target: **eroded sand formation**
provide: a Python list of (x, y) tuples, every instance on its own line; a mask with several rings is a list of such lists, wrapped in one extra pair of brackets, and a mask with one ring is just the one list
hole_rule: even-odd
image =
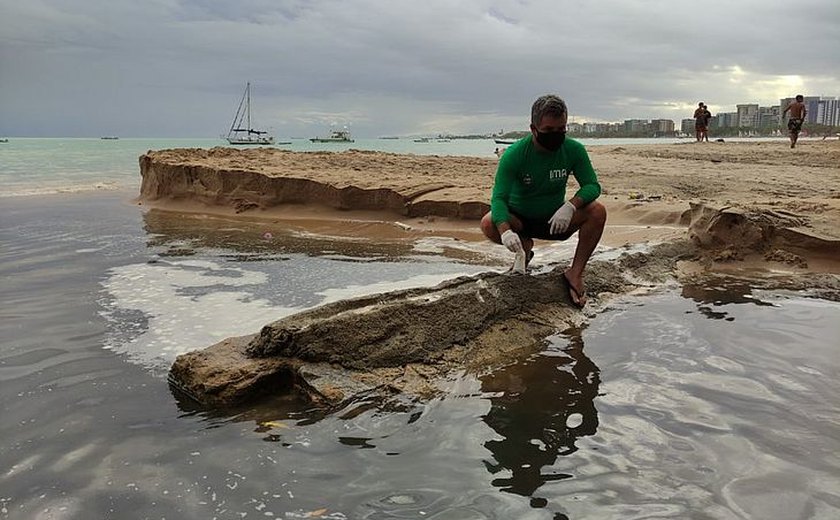
[(238, 213), (268, 209), (282, 205), (297, 204), (317, 205), (342, 210), (374, 210), (412, 217), (431, 215), (459, 219), (479, 219), (488, 208), (485, 192), (491, 188), (494, 162), (488, 159), (460, 157), (416, 156), (352, 150), (343, 153), (325, 152), (293, 152), (270, 148), (264, 149), (238, 150), (227, 148), (208, 149), (180, 149), (149, 152), (140, 158), (142, 180), (141, 199), (148, 201), (173, 201), (186, 200), (214, 207), (228, 207)]
[[(434, 288), (410, 290), (333, 303), (270, 324), (257, 334), (225, 340), (204, 350), (178, 356), (170, 374), (175, 385), (203, 403), (234, 404), (280, 387), (294, 388), (320, 403), (336, 403), (360, 392), (383, 391), (431, 392), (435, 380), (454, 368), (484, 370), (504, 362), (513, 351), (535, 347), (548, 335), (586, 318), (571, 307), (560, 277), (563, 265), (548, 273), (525, 277), (492, 273), (450, 281)], [(782, 265), (785, 276), (765, 276), (755, 283), (792, 289), (809, 288), (821, 297), (839, 299), (840, 287), (837, 265), (840, 247), (840, 143), (806, 143), (792, 152), (776, 143), (716, 144), (597, 148), (590, 151), (604, 188), (602, 199), (611, 210), (611, 221), (654, 224), (681, 223), (687, 231), (681, 238), (611, 262), (593, 262), (588, 271), (589, 313), (612, 296), (672, 277), (687, 277), (753, 260)], [(256, 216), (289, 205), (315, 205), (341, 210), (372, 210), (407, 217), (435, 216), (466, 220), (470, 225), (486, 211), (496, 160), (460, 157), (411, 156), (362, 151), (298, 153), (269, 149), (244, 151), (215, 149), (153, 151), (141, 157), (142, 203), (173, 208)]]

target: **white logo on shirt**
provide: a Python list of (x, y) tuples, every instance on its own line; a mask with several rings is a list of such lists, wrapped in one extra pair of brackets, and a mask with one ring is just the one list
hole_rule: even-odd
[(568, 172), (565, 168), (563, 169), (557, 169), (549, 171), (549, 180), (554, 181), (565, 181), (568, 176)]

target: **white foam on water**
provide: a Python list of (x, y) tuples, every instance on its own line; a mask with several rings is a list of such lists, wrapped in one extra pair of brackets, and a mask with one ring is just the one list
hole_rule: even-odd
[(324, 297), (319, 305), (356, 297), (405, 289), (424, 287), (432, 287), (446, 280), (450, 280), (459, 276), (470, 275), (474, 273), (465, 271), (460, 273), (452, 273), (419, 275), (408, 278), (404, 280), (396, 281), (381, 282), (364, 285), (349, 285), (345, 287), (329, 289), (316, 293)]
[(267, 283), (267, 274), (202, 260), (186, 260), (151, 264), (133, 264), (112, 269), (102, 285), (111, 299), (104, 303), (110, 308), (103, 313), (119, 329), (129, 329), (137, 324), (121, 323), (117, 316), (126, 311), (141, 312), (148, 320), (147, 327), (130, 340), (120, 339), (120, 334), (115, 333), (106, 348), (127, 354), (131, 360), (153, 367), (167, 367), (179, 354), (206, 347), (228, 337), (254, 333), (267, 323), (301, 310), (293, 307), (280, 307), (254, 295), (249, 289)]

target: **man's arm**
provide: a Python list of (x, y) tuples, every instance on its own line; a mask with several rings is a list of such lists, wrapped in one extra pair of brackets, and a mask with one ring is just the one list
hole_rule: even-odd
[(592, 166), (589, 156), (582, 144), (579, 149), (576, 155), (576, 159), (574, 163), (573, 172), (574, 176), (580, 187), (573, 197), (570, 200), (578, 210), (599, 197), (601, 193), (601, 187), (598, 181), (596, 173)]
[(491, 216), (492, 220), (500, 234), (510, 229), (509, 220), (509, 212), (508, 203), (511, 190), (514, 179), (513, 170), (510, 164), (512, 159), (503, 155), (498, 163), (491, 199)]

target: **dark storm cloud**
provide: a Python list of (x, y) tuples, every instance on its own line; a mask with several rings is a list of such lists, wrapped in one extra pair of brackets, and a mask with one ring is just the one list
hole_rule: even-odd
[(331, 124), (349, 124), (358, 135), (425, 132), (468, 132), (527, 127), (529, 103), (542, 92), (556, 92), (566, 98), (577, 120), (621, 120), (627, 118), (685, 118), (699, 99), (707, 100), (714, 111), (731, 110), (740, 102), (771, 104), (794, 91), (817, 95), (840, 95), (837, 46), (840, 41), (840, 11), (833, 0), (804, 0), (791, 4), (758, 1), (630, 1), (598, 2), (539, 0), (387, 1), (345, 0), (152, 1), (138, 2), (94, 0), (17, 2), (0, 0), (0, 112), (0, 134), (15, 135), (215, 135), (225, 129), (246, 80), (251, 80), (261, 120), (281, 135), (310, 135)]

